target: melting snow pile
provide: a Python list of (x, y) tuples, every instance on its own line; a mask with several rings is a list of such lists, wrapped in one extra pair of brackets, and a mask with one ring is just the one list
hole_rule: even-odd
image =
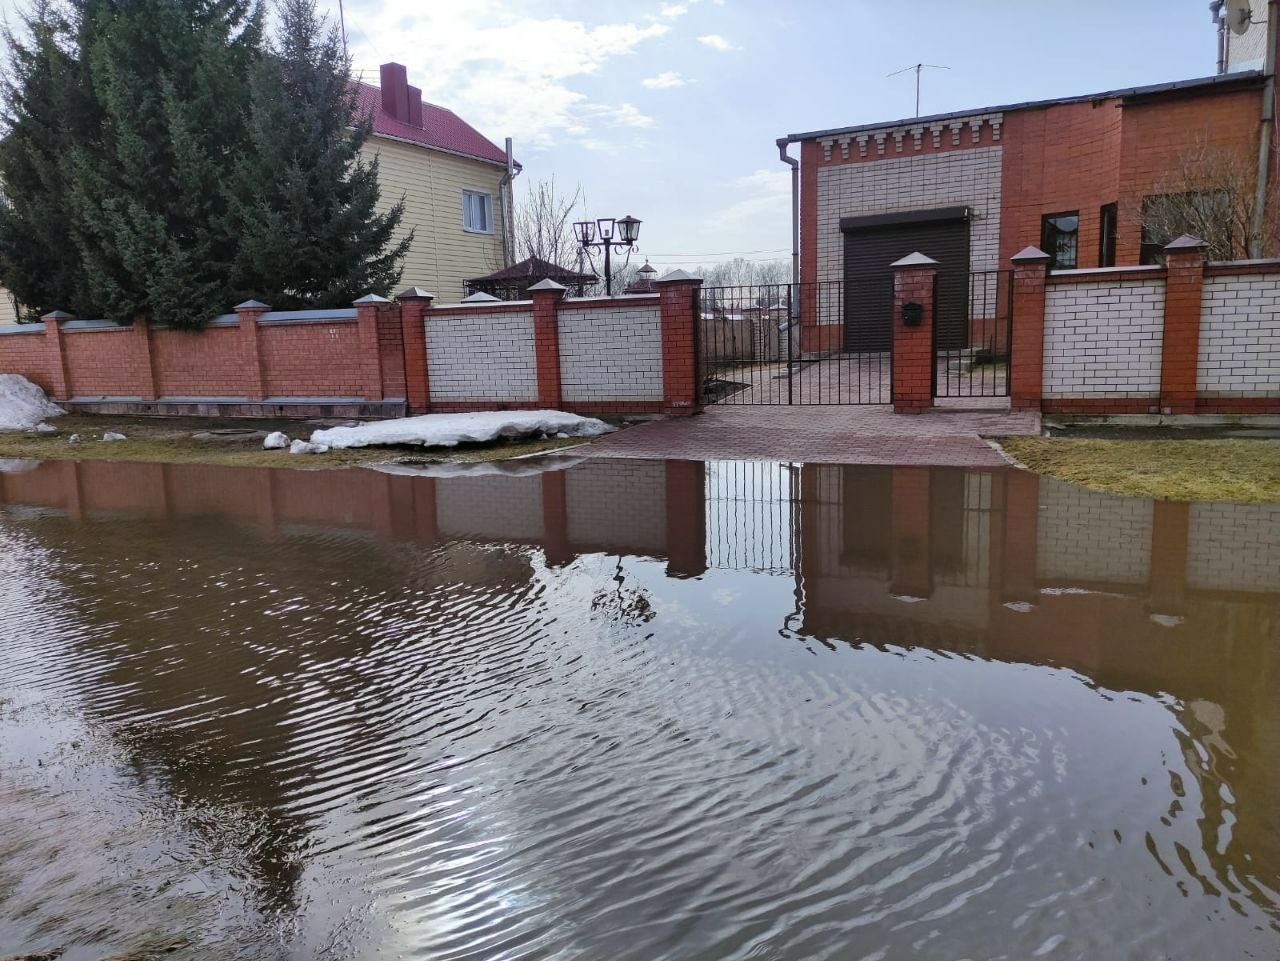
[(19, 374), (0, 374), (0, 430), (32, 430), (47, 418), (59, 416), (65, 413), (61, 408), (49, 401), (42, 389)]
[(462, 443), (479, 443), (537, 435), (563, 435), (571, 437), (592, 437), (611, 432), (614, 428), (600, 420), (554, 410), (436, 414), (374, 422), (351, 427), (334, 427), (313, 432), (310, 443), (336, 449), (384, 445), (416, 445), (428, 447), (452, 447)]

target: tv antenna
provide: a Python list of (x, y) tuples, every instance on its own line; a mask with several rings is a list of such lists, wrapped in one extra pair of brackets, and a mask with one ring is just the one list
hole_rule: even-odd
[(340, 23), (340, 29), (344, 60), (349, 60), (347, 32), (345, 22), (345, 13), (343, 0), (338, 0)]
[(913, 65), (909, 65), (886, 76), (893, 77), (909, 71), (914, 71), (915, 75), (915, 116), (920, 117), (920, 101), (921, 73), (923, 69), (952, 69), (947, 66), (922, 63), (918, 63)]

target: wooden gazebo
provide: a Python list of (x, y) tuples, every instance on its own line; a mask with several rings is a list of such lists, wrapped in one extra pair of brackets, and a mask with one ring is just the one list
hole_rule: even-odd
[(599, 278), (594, 274), (580, 273), (572, 269), (561, 267), (537, 257), (530, 257), (516, 264), (481, 277), (466, 280), (467, 294), (484, 293), (506, 301), (527, 299), (529, 287), (545, 279), (549, 279), (566, 287), (572, 294), (583, 296), (586, 288), (595, 284)]

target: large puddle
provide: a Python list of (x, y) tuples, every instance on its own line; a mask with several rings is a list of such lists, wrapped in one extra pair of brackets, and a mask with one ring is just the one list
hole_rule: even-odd
[(1276, 959), (1280, 950), (1280, 506), (1190, 505), (1107, 496), (1013, 471), (596, 460), (542, 475), (450, 478), (71, 462), (0, 473), (0, 956), (61, 949), (65, 961), (134, 955), (192, 959), (1029, 959)]

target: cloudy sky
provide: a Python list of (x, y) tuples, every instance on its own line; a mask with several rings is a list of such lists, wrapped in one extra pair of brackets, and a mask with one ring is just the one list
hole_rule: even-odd
[(789, 180), (773, 142), (788, 133), (908, 117), (915, 111), (913, 75), (886, 76), (906, 65), (921, 61), (951, 68), (925, 71), (921, 109), (924, 114), (1208, 75), (1215, 70), (1215, 38), (1205, 0), (898, 0), (843, 0), (839, 2), (744, 0), (570, 0), (566, 2), (471, 0), (346, 0), (348, 33), (356, 68), (375, 78), (378, 64), (398, 59), (427, 98), (457, 111), (497, 143), (512, 135), (524, 185), (553, 175), (562, 187), (583, 186), (591, 217), (633, 214), (642, 219), (641, 252), (662, 266), (719, 261), (738, 252), (761, 260), (789, 254)]
[[(582, 185), (591, 217), (633, 214), (642, 219), (641, 252), (662, 267), (724, 260), (737, 253), (764, 260), (789, 254), (788, 170), (778, 161), (774, 140), (788, 133), (909, 117), (915, 108), (912, 74), (887, 75), (917, 61), (948, 66), (924, 74), (922, 110), (926, 114), (1209, 75), (1214, 72), (1215, 38), (1205, 0), (860, 0), (519, 0), (345, 0), (349, 41), (357, 70), (375, 79), (379, 63), (397, 59), (429, 100), (452, 108), (496, 142), (512, 135), (524, 171), (517, 188), (554, 175), (561, 187)], [(319, 0), (336, 16), (339, 0)]]

